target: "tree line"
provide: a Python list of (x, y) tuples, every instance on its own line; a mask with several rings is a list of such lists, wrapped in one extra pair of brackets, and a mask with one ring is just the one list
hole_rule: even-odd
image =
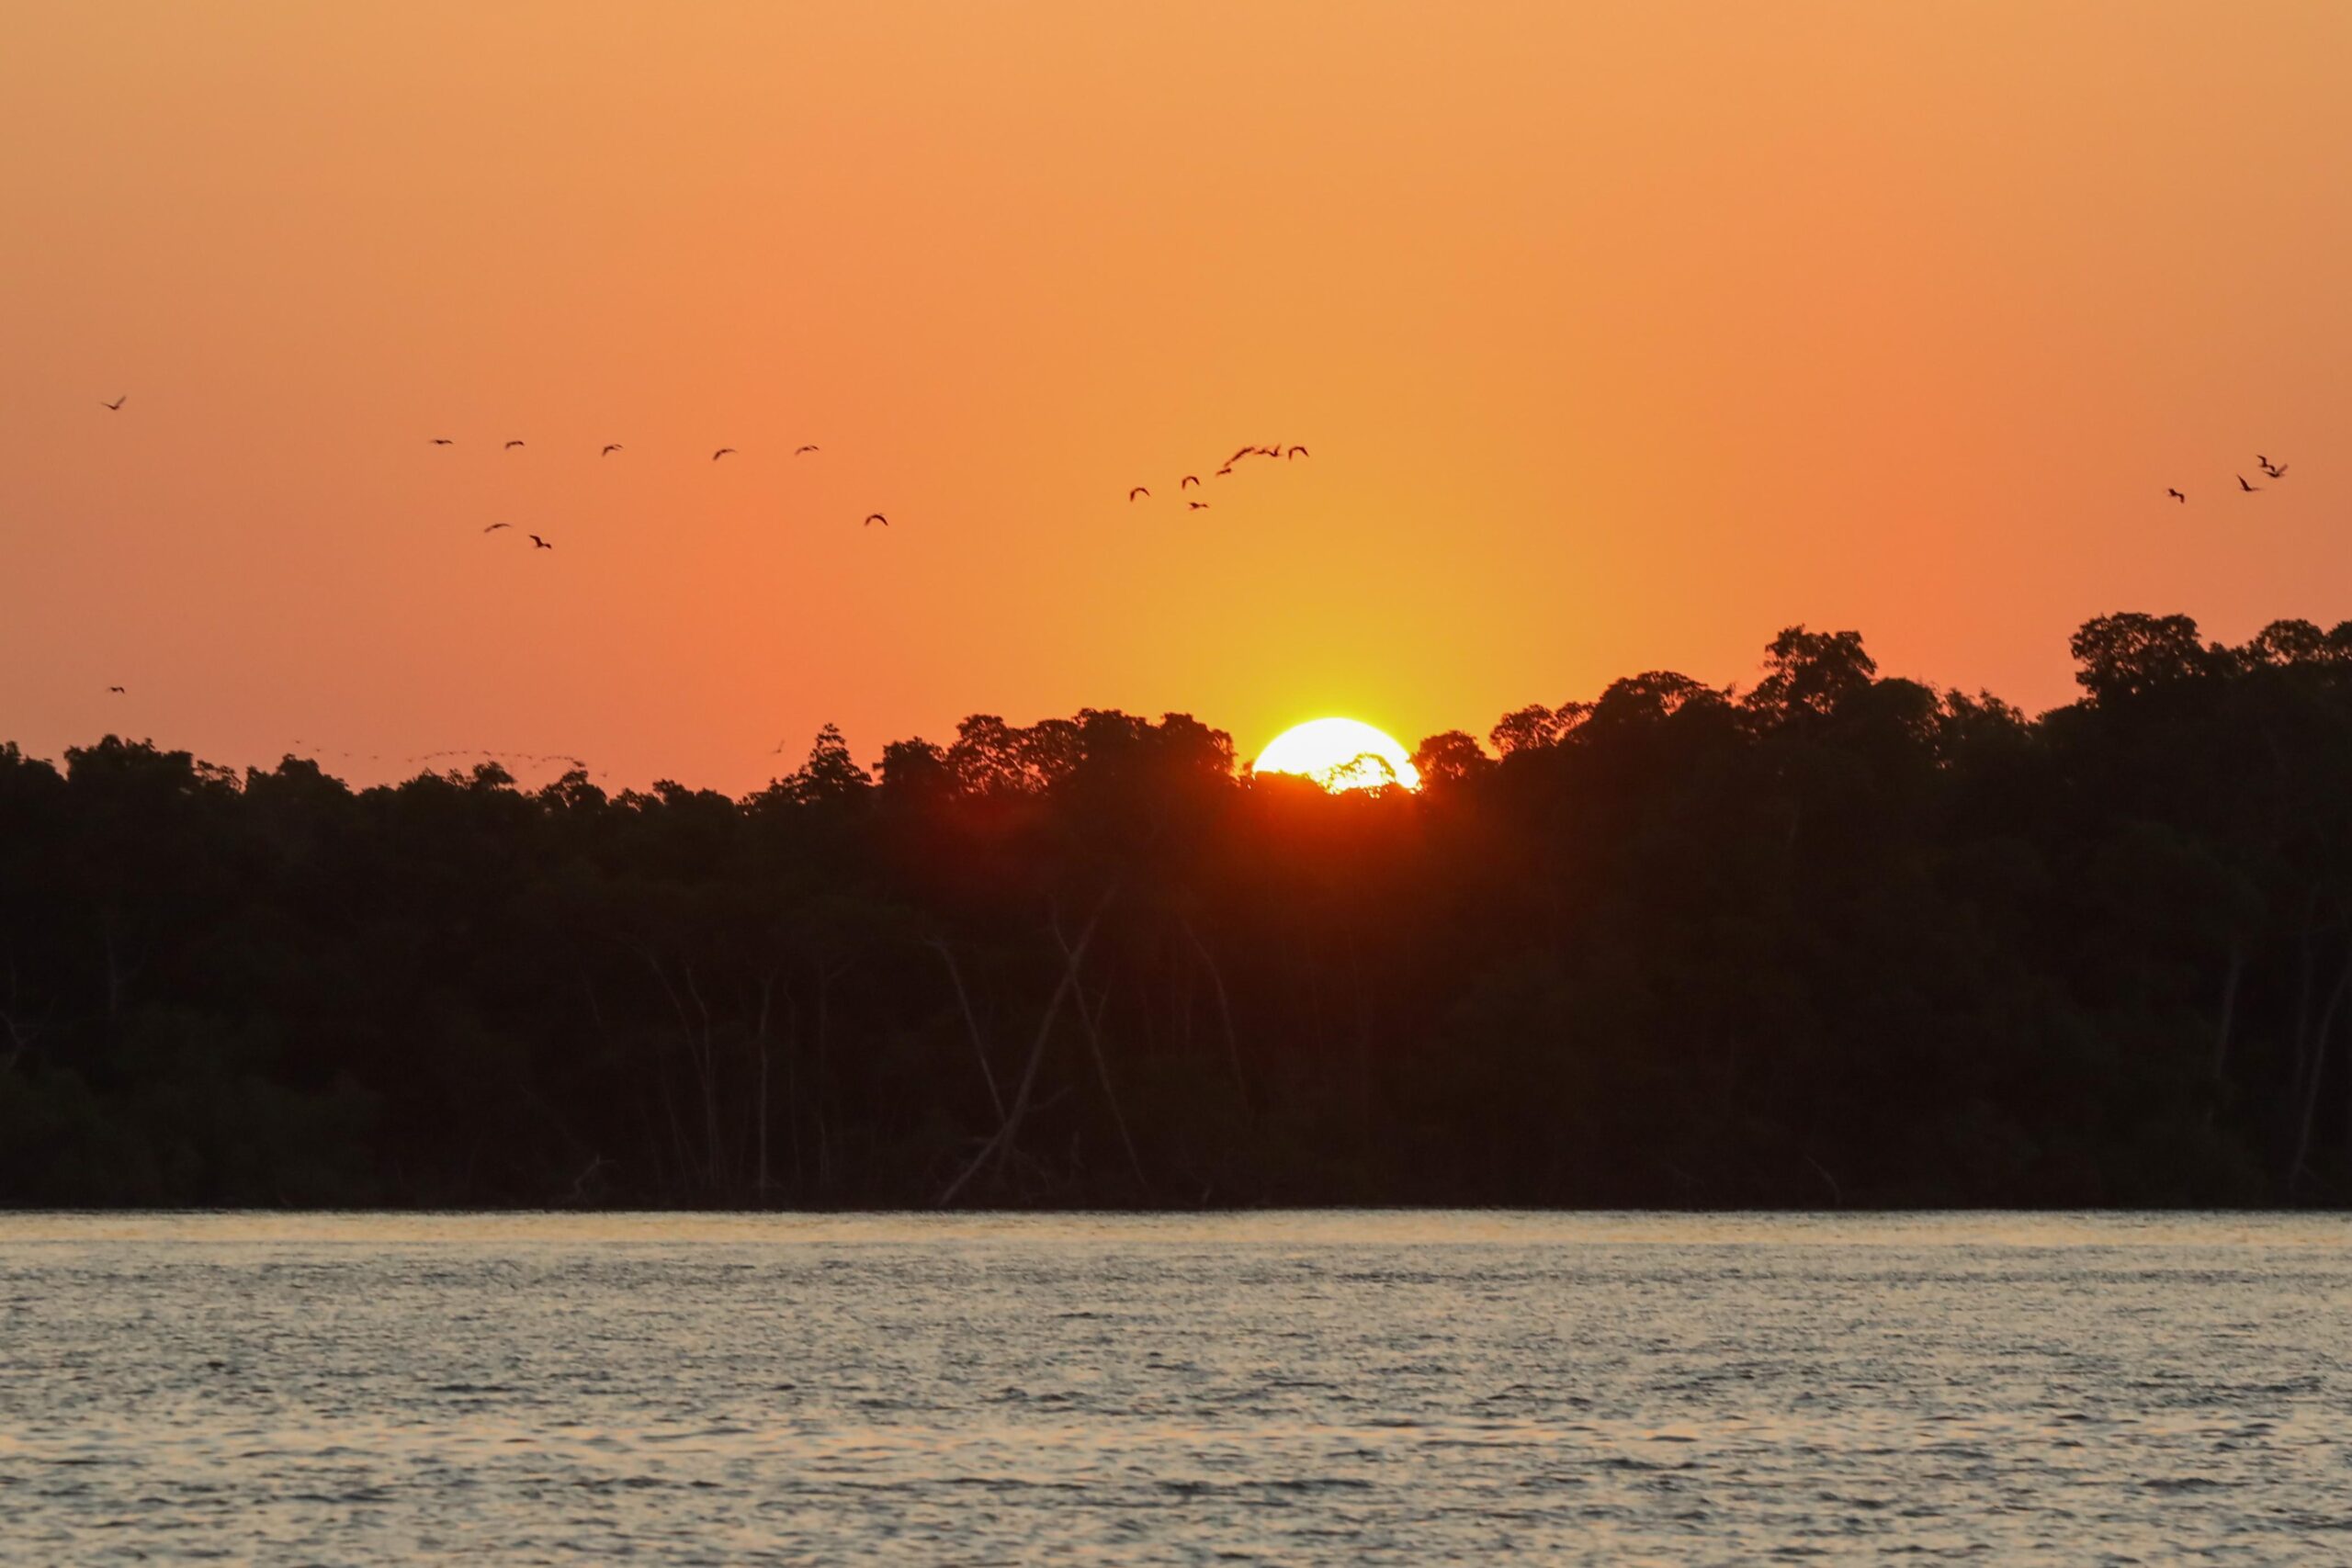
[(1999, 700), (1883, 676), (1855, 632), (1783, 631), (1744, 692), (1657, 671), (1419, 747), (1424, 788), (1327, 795), (1305, 780), (1238, 772), (1229, 737), (1190, 717), (1093, 710), (1023, 727), (976, 715), (946, 743), (895, 742), (869, 773), (829, 726), (797, 771), (741, 799), (668, 783), (611, 795), (577, 771), (528, 793), (494, 765), (355, 791), (300, 757), (242, 773), (112, 736), (51, 763), (0, 747), (0, 1203), (84, 1205), (1153, 1206), (1391, 1203), (1710, 1206), (2339, 1204), (2352, 1195), (2352, 626), (2280, 621), (2239, 648), (2204, 640), (2187, 616), (2100, 616), (2073, 637), (2081, 700), (2035, 718)]

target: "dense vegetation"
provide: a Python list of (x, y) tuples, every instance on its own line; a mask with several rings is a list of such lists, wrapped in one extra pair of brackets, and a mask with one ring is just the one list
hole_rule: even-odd
[(1655, 671), (1496, 727), (1497, 759), (1458, 731), (1423, 743), (1427, 789), (1329, 796), (1299, 780), (1237, 777), (1227, 737), (1190, 719), (1091, 711), (1023, 728), (975, 716), (950, 745), (893, 744), (870, 779), (829, 728), (801, 770), (742, 801), (672, 784), (611, 797), (577, 773), (532, 794), (492, 767), (355, 793), (301, 759), (243, 775), (111, 737), (52, 765), (0, 749), (0, 1200), (21, 1204), (278, 1203), (771, 1205), (1405, 1203), (1763, 1205), (2344, 1202), (2352, 1172), (2352, 627), (2279, 623), (2241, 649), (2205, 644), (2188, 618), (2111, 615), (2075, 637), (2084, 699), (2033, 721), (2002, 703), (1880, 677), (1857, 635), (1787, 631), (1744, 695)]

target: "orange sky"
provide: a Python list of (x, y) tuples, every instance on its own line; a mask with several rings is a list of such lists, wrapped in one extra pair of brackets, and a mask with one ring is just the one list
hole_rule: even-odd
[[(582, 754), (619, 782), (756, 786), (834, 718), (861, 755), (981, 710), (1023, 722), (1086, 705), (1190, 710), (1254, 748), (1292, 720), (1344, 712), (1414, 739), (1655, 666), (1743, 682), (1781, 625), (1859, 626), (1887, 670), (2048, 705), (2070, 696), (2065, 634), (2092, 613), (2183, 609), (2233, 638), (2276, 615), (2352, 616), (2352, 6), (2324, 4), (1280, 5), (611, 6), (494, 4), (13, 6), (0, 84), (0, 728), (43, 755), (116, 728), (239, 764), (303, 748), (401, 755), (473, 745)], [(1213, 481), (1208, 512), (1182, 511), (1174, 482), (1247, 442), (1303, 441), (1314, 457)], [(2291, 470), (2258, 498), (2224, 493), (2259, 449)]]

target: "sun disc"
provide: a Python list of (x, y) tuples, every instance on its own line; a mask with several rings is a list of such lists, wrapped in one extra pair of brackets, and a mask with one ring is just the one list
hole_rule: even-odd
[(1262, 750), (1252, 771), (1306, 776), (1333, 793), (1396, 784), (1417, 790), (1420, 776), (1408, 753), (1397, 741), (1374, 727), (1353, 719), (1333, 716), (1306, 721), (1283, 732)]

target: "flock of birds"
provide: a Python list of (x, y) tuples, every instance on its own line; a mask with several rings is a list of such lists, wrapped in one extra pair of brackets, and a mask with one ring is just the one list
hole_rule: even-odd
[[(318, 747), (315, 754), (351, 761), (389, 762), (412, 766), (463, 758), (541, 764), (559, 763), (586, 771), (588, 765), (579, 758), (563, 753), (530, 754), (503, 752), (487, 749), (449, 750), (404, 756), (361, 752)], [(1212, 472), (1212, 478), (1230, 477), (1244, 460), (1258, 456), (1283, 463), (1312, 456), (1305, 445), (1281, 443), (1241, 446)], [(485, 535), (517, 530), (536, 550), (554, 550), (553, 543), (539, 534), (517, 529), (514, 524), (502, 521), (490, 524), (481, 530)], [(1177, 485), (1179, 494), (1204, 488), (1198, 474), (1184, 474)], [(628, 451), (624, 442), (606, 442), (597, 449), (599, 460)], [(890, 518), (877, 510), (864, 516), (862, 526), (890, 525)], [(128, 393), (100, 401), (100, 407), (119, 413), (128, 401)], [(795, 459), (820, 453), (821, 447), (812, 443), (797, 446), (790, 454)], [(723, 445), (710, 453), (711, 463), (740, 454), (737, 447)], [(1151, 498), (1148, 486), (1136, 485), (1127, 493), (1129, 503)], [(459, 444), (453, 436), (433, 436), (428, 441), (433, 447), (454, 447)], [(528, 447), (523, 437), (503, 440), (502, 453)], [(1208, 510), (1209, 501), (1187, 496), (1188, 510)], [(110, 695), (128, 695), (126, 686), (115, 684), (107, 687)], [(308, 744), (298, 737), (291, 744), (299, 748)]]
[[(1226, 477), (1233, 474), (1237, 466), (1247, 457), (1257, 456), (1285, 461), (1312, 456), (1303, 445), (1285, 446), (1277, 443), (1271, 446), (1245, 446), (1239, 448), (1220, 467), (1214, 471), (1213, 477)], [(1196, 474), (1185, 474), (1178, 484), (1179, 493), (1202, 487), (1202, 481)], [(1136, 485), (1130, 488), (1127, 497), (1129, 502), (1150, 498), (1152, 493), (1148, 486)], [(1212, 503), (1203, 500), (1188, 499), (1188, 510), (1207, 510)]]
[[(1284, 462), (1312, 456), (1304, 445), (1277, 443), (1266, 446), (1249, 445), (1239, 447), (1213, 472), (1213, 478), (1232, 476), (1239, 463), (1254, 456)], [(628, 450), (622, 442), (607, 442), (597, 450), (600, 460)], [(535, 550), (553, 550), (554, 545), (537, 533), (524, 533)], [(1185, 474), (1177, 485), (1180, 492), (1203, 487), (1198, 474)], [(877, 511), (865, 514), (861, 525), (891, 525), (887, 515)], [(1136, 484), (1128, 491), (1129, 502), (1151, 498), (1149, 487)], [(794, 459), (820, 452), (817, 444), (802, 444), (792, 450)], [(720, 446), (712, 452), (710, 460), (714, 463), (740, 452), (735, 446)], [(103, 408), (119, 412), (128, 400), (126, 394), (100, 402)], [(502, 443), (502, 452), (528, 447), (525, 438), (510, 438)], [(434, 436), (428, 442), (435, 447), (450, 447), (458, 445), (454, 437)], [(499, 521), (482, 528), (485, 535), (514, 528), (513, 524)], [(1208, 510), (1210, 502), (1188, 497), (1189, 510)]]
[[(1304, 445), (1277, 443), (1267, 445), (1246, 445), (1238, 448), (1212, 472), (1212, 479), (1232, 476), (1240, 463), (1258, 456), (1283, 463), (1312, 456)], [(2256, 467), (2271, 481), (2282, 479), (2288, 471), (2288, 465), (2256, 453)], [(415, 762), (456, 756), (491, 756), (485, 751), (430, 753), (395, 761)], [(1198, 474), (1186, 473), (1177, 482), (1179, 495), (1204, 488)], [(1127, 490), (1128, 503), (1151, 499), (1153, 492), (1148, 485), (1136, 484)], [(524, 532), (534, 550), (553, 550), (555, 545), (536, 532)], [(600, 460), (628, 450), (624, 443), (607, 442), (596, 453)], [(2268, 487), (2252, 484), (2242, 473), (2234, 476), (2240, 493), (2256, 493)], [(865, 514), (862, 526), (889, 525), (889, 518), (878, 511)], [(814, 443), (799, 445), (791, 451), (794, 459), (820, 453), (821, 448)], [(713, 451), (709, 460), (715, 463), (740, 453), (733, 446), (721, 446)], [(128, 393), (100, 402), (102, 407), (119, 413), (128, 401)], [(2188, 496), (2177, 487), (2167, 487), (2164, 493), (2177, 503), (2186, 504)], [(577, 759), (552, 755), (517, 759), (525, 761), (577, 762)], [(495, 522), (481, 529), (485, 535), (515, 528), (512, 523)], [(528, 446), (523, 438), (505, 439), (501, 451), (510, 452)], [(1188, 510), (1208, 510), (1210, 501), (1186, 496)], [(458, 445), (453, 437), (434, 436), (429, 445), (447, 448)], [(376, 754), (335, 753), (358, 760), (381, 761)], [(109, 685), (109, 694), (127, 695), (124, 685)]]
[[(2283, 478), (2289, 467), (2283, 463), (2274, 464), (2266, 455), (2256, 454), (2258, 468), (2272, 480)], [(2256, 493), (2267, 488), (2251, 484), (2242, 473), (2233, 476), (2242, 493)], [(2177, 488), (2168, 487), (2165, 491), (2166, 496), (2184, 505), (2187, 502), (2188, 496)]]
[[(625, 443), (610, 442), (603, 445), (598, 453), (600, 459), (626, 450)], [(101, 400), (100, 406), (113, 412), (120, 412), (127, 401), (128, 393), (108, 400)], [(535, 532), (526, 536), (535, 549), (552, 550), (555, 546)], [(864, 517), (863, 525), (869, 526), (878, 524), (888, 527), (890, 520), (878, 511)], [(794, 449), (792, 455), (795, 458), (820, 452), (820, 447), (814, 444), (804, 444)], [(510, 438), (503, 442), (501, 450), (509, 452), (528, 446), (526, 441), (520, 438)], [(711, 461), (716, 462), (730, 455), (738, 455), (739, 449), (732, 446), (721, 446), (712, 453)], [(458, 445), (454, 438), (444, 436), (431, 437), (429, 444), (439, 448)], [(489, 525), (482, 531), (486, 534), (514, 527), (512, 524), (497, 523)]]
[[(628, 450), (624, 443), (608, 441), (600, 447), (597, 455), (600, 460)], [(537, 533), (525, 533), (535, 550), (551, 550), (555, 547), (551, 542)], [(739, 455), (739, 449), (729, 445), (712, 451), (710, 460), (715, 463), (729, 456)], [(878, 524), (888, 527), (890, 519), (879, 512), (867, 513), (862, 525), (869, 526)], [(791, 455), (795, 458), (819, 453), (821, 449), (817, 444), (803, 444), (794, 449)], [(527, 442), (520, 438), (510, 438), (503, 442), (501, 450), (505, 453), (527, 446)], [(454, 438), (444, 436), (431, 437), (429, 444), (439, 448), (458, 445)], [(489, 525), (481, 530), (485, 535), (514, 528), (512, 524), (501, 522)], [(105, 406), (119, 408), (119, 403)]]

